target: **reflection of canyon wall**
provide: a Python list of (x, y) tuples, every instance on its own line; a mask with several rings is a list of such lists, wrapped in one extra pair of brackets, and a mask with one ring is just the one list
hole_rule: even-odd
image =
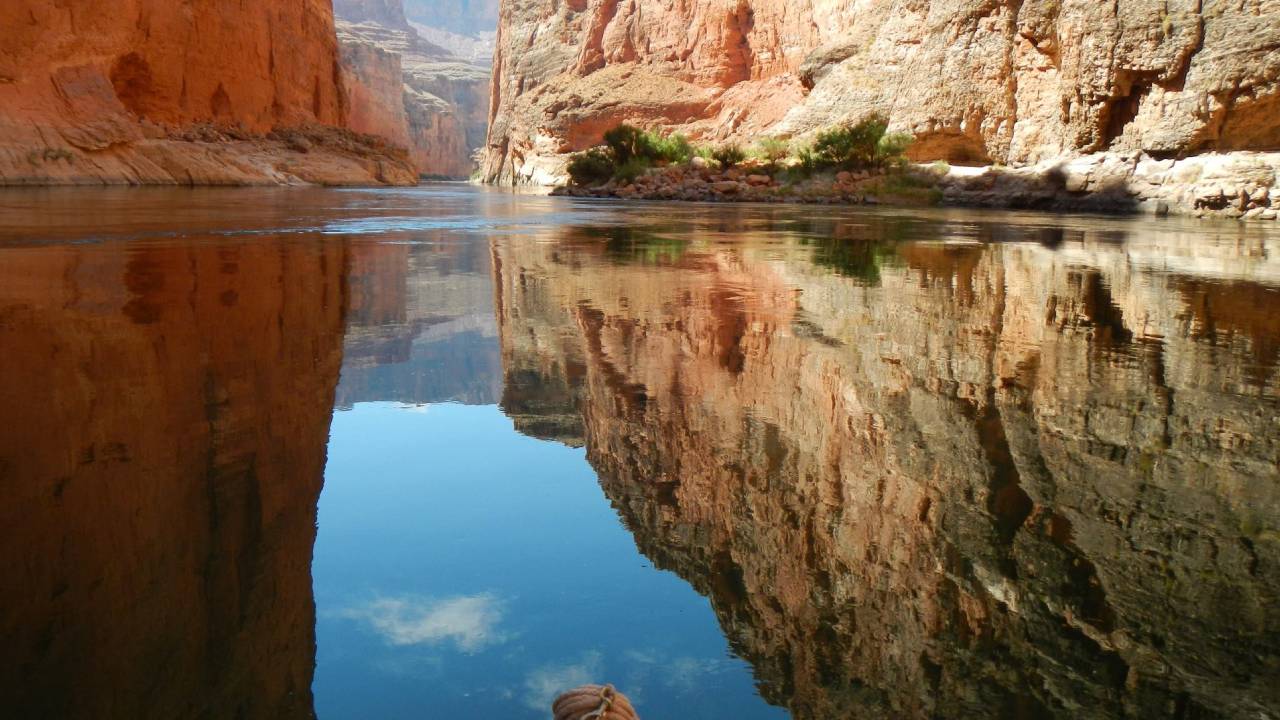
[(500, 360), (492, 304), (493, 290), (487, 250), (481, 242), (460, 242), (440, 230), (418, 238), (424, 242), (412, 244), (353, 244), (348, 279), (350, 288), (344, 363), (336, 404), (346, 409), (359, 402), (390, 401), (413, 403), (457, 402), (480, 405), (496, 404), (501, 390)]
[(1280, 149), (1280, 52), (1280, 0), (1213, 1), (979, 0), (689, 0), (678, 2), (503, 2), (496, 50), (492, 119), (483, 173), (492, 182), (546, 182), (561, 176), (564, 154), (599, 142), (604, 129), (623, 121), (690, 133), (697, 138), (750, 140), (763, 134), (806, 135), (823, 127), (881, 112), (896, 130), (914, 133), (920, 139), (911, 152), (919, 159), (959, 162), (1031, 162), (1102, 150), (1179, 154), (1214, 149)]
[[(909, 221), (800, 227), (802, 242), (690, 247), (633, 231), (600, 229), (554, 244), (498, 241), (494, 248), (509, 409), (541, 413), (560, 436), (578, 432), (605, 487), (646, 554), (708, 594), (734, 647), (755, 665), (763, 693), (802, 720), (866, 717), (1263, 717), (1280, 713), (1274, 679), (1280, 669), (1280, 507), (1277, 354), (1280, 326), (1269, 311), (1280, 298), (1274, 249), (1246, 239), (1160, 236), (1158, 247), (1135, 235), (1124, 248), (1112, 243), (1125, 232), (981, 228), (978, 234), (1039, 242), (1002, 245), (895, 244)], [(748, 225), (717, 228), (746, 236)]]
[(219, 184), (411, 182), (401, 153), (347, 133), (332, 5), (328, 0), (208, 0), (197, 3), (177, 3), (160, 0), (5, 0), (0, 11), (0, 184)]
[(345, 251), (336, 242), (316, 236), (296, 245), (222, 243), (179, 247), (41, 247), (0, 249), (6, 280), (0, 291), (0, 347), (8, 349), (0, 382), (0, 473), (7, 497), (0, 509), (0, 638), (0, 698), (7, 716), (38, 718), (309, 718), (315, 646), (310, 564), (334, 390), (341, 362)]
[(489, 95), (489, 58), (459, 57), (456, 52), (429, 41), (406, 21), (401, 0), (344, 0), (336, 5), (346, 91), (351, 109), (352, 127), (358, 131), (379, 135), (406, 146), (420, 174), (433, 176), (466, 177), (472, 173), (474, 151), (484, 143)]

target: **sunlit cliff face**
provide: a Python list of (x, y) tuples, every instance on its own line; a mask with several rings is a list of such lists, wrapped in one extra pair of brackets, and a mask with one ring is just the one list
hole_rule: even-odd
[(0, 549), (0, 692), (12, 717), (105, 718), (312, 718), (311, 685), (316, 644), (310, 566), (330, 416), (341, 361), (346, 250), (335, 240), (307, 235), (301, 244), (207, 240), (0, 248), (8, 280), (0, 290), (0, 347), (6, 348), (0, 391), (6, 426), (0, 434), (0, 478), (6, 491), (0, 521), (6, 531)]
[(1280, 273), (1273, 244), (1230, 227), (1217, 236), (1142, 233), (1125, 222), (1091, 220), (1042, 227), (1013, 216), (985, 222), (911, 220), (854, 215), (816, 225), (784, 212), (762, 222), (757, 210), (717, 224), (590, 228), (569, 236), (493, 241), (499, 324), (507, 381), (504, 408), (535, 435), (585, 444), (603, 485), (644, 552), (709, 596), (735, 649), (754, 664), (763, 693), (801, 718), (928, 717), (1263, 717), (1280, 713), (1272, 680), (1280, 670), (1280, 475), (1280, 383), (1276, 375)]

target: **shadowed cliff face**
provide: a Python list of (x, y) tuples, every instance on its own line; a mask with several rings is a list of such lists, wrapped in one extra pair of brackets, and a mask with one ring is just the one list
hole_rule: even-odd
[(801, 719), (885, 717), (1273, 717), (1279, 715), (1280, 629), (1280, 388), (1274, 352), (1280, 329), (1266, 319), (1280, 292), (1273, 239), (1228, 227), (1215, 237), (1092, 220), (1044, 226), (1014, 216), (983, 222), (956, 216), (945, 222), (849, 213), (818, 224), (786, 211), (743, 210), (714, 220), (590, 228), (542, 242), (496, 240), (493, 249), (508, 410), (531, 434), (584, 444), (604, 488), (646, 554), (708, 595), (734, 648), (754, 664), (762, 693)]
[(37, 718), (312, 718), (311, 686), (315, 649), (310, 563), (332, 403), (341, 363), (346, 251), (338, 241), (308, 234), (301, 243), (202, 237), (182, 242), (0, 247), (0, 340), (5, 366), (0, 382), (4, 427), (0, 434), (0, 482), (5, 490), (0, 547), (0, 694), (7, 715)]

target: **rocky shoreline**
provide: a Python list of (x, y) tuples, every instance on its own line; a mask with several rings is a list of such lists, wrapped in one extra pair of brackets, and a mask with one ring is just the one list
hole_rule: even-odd
[(127, 142), (100, 142), (91, 137), (65, 146), (0, 144), (0, 186), (170, 185), (189, 186), (266, 186), (289, 185), (351, 186), (409, 186), (417, 184), (419, 178), (405, 151), (380, 138), (334, 127), (317, 125), (275, 130), (265, 134), (249, 132), (240, 127), (206, 124), (169, 129), (143, 121)]
[(785, 169), (768, 168), (753, 160), (722, 172), (700, 158), (687, 165), (655, 168), (629, 182), (613, 180), (594, 187), (559, 186), (551, 194), (559, 196), (701, 202), (742, 202), (840, 204), (938, 205), (1231, 218), (1274, 222), (1280, 215), (1280, 153), (1240, 152), (1203, 154), (1184, 159), (1158, 159), (1141, 152), (1125, 153), (1100, 153), (1016, 168), (998, 166), (953, 167), (943, 163), (911, 166), (901, 171), (819, 173), (805, 179), (793, 179)]

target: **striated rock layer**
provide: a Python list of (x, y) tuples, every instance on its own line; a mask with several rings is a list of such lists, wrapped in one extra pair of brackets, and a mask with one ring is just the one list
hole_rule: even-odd
[[(162, 0), (124, 0), (107, 4), (93, 0), (11, 0), (0, 7), (0, 177), (0, 184), (101, 184), (405, 183), (414, 181), (401, 154), (383, 144), (332, 131), (347, 125), (331, 2), (327, 0), (175, 3)], [(306, 129), (309, 137), (300, 142), (290, 130)]]
[(342, 359), (345, 249), (335, 240), (314, 236), (290, 245), (196, 239), (192, 244), (123, 248), (120, 244), (0, 249), (7, 280), (0, 289), (0, 347), (8, 349), (0, 386), (5, 425), (0, 432), (0, 473), (6, 496), (0, 515), (5, 530), (0, 547), (0, 698), (8, 716), (36, 718), (313, 718), (311, 688), (315, 654), (315, 616), (310, 567), (334, 391)]
[(1131, 224), (1094, 222), (1052, 227), (1006, 218), (947, 225), (863, 214), (821, 223), (785, 210), (725, 211), (703, 229), (632, 221), (630, 228), (600, 227), (547, 243), (495, 240), (494, 257), (507, 388), (504, 405), (534, 435), (581, 443), (642, 551), (708, 595), (735, 650), (754, 664), (763, 696), (790, 709), (796, 719), (955, 717), (1277, 717), (1280, 613), (1280, 376), (1276, 375), (1280, 329), (1269, 310), (1280, 296), (1274, 241), (1239, 230), (1208, 239), (1200, 232), (1136, 235)]
[(811, 0), (799, 3), (774, 0), (694, 0), (688, 1), (580, 0), (576, 2), (504, 2), (501, 9), (485, 177), (493, 183), (551, 183), (563, 176), (563, 154), (598, 143), (603, 129), (622, 121), (686, 132), (701, 140), (750, 139), (765, 134), (801, 137), (825, 126), (881, 112), (891, 120), (891, 129), (916, 135), (915, 158), (963, 163), (1023, 163), (1106, 150), (1142, 150), (1159, 157), (1211, 150), (1276, 150), (1280, 142), (1280, 0), (1121, 0), (1104, 4), (1091, 0), (934, 0)]
[(338, 4), (338, 33), (341, 40), (345, 83), (352, 112), (352, 128), (384, 137), (408, 147), (411, 159), (421, 175), (466, 178), (473, 173), (475, 151), (484, 144), (489, 96), (489, 59), (481, 61), (457, 56), (454, 52), (426, 40), (405, 19), (400, 0), (348, 0)]

